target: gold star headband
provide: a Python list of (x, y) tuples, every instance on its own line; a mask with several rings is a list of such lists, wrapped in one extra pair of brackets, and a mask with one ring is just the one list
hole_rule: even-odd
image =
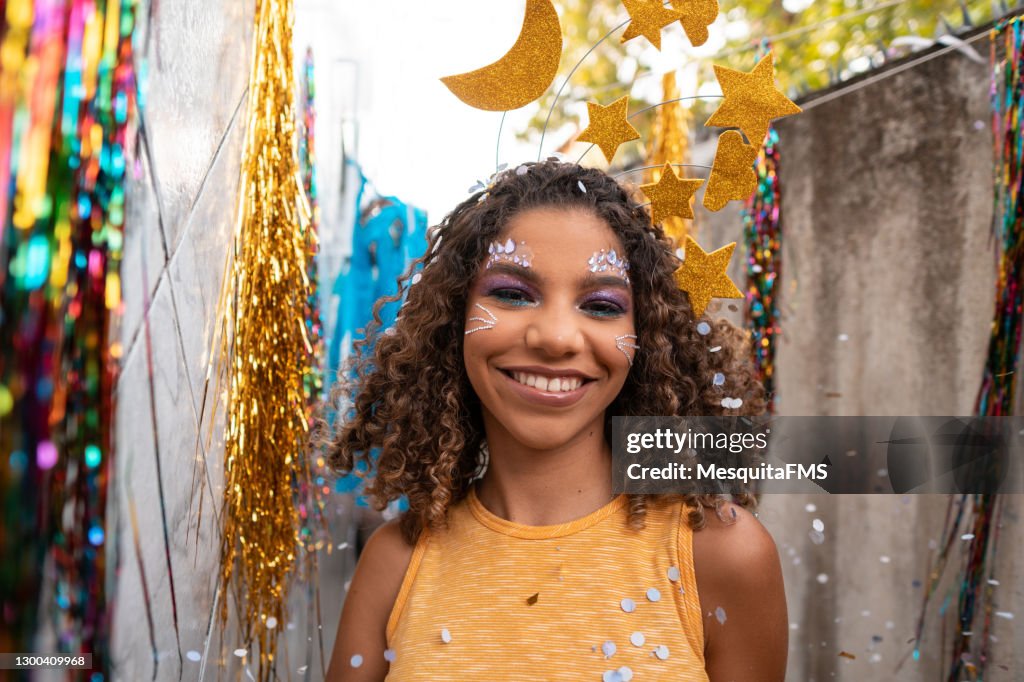
[[(719, 211), (730, 201), (747, 199), (756, 189), (757, 177), (753, 167), (772, 120), (802, 111), (775, 87), (773, 56), (768, 52), (749, 74), (717, 65), (713, 66), (724, 100), (704, 126), (739, 128), (721, 133), (702, 203), (710, 211)], [(500, 60), (475, 71), (441, 79), (460, 100), (476, 108), (491, 111), (506, 111), (519, 108), (541, 97), (554, 81), (562, 52), (561, 26), (552, 0), (527, 0), (524, 22), (517, 42)], [(642, 36), (661, 50), (661, 30), (679, 20), (694, 47), (708, 40), (708, 26), (718, 17), (718, 0), (621, 0), (630, 18), (608, 33), (598, 44), (622, 27), (626, 27), (621, 43)], [(742, 294), (725, 273), (736, 242), (708, 254), (690, 237), (686, 237), (685, 260), (676, 273), (676, 282), (689, 296), (696, 317), (702, 315), (712, 297), (742, 298)], [(628, 96), (606, 105), (588, 101), (588, 125), (576, 139), (599, 147), (610, 164), (619, 146), (642, 136), (629, 121)], [(658, 182), (639, 187), (650, 200), (652, 221), (658, 223), (673, 215), (691, 220), (694, 216), (691, 206), (695, 193), (705, 183), (704, 179), (679, 178), (670, 162), (666, 164)], [(556, 95), (552, 109), (565, 86), (567, 77)], [(541, 152), (545, 131), (541, 134)]]

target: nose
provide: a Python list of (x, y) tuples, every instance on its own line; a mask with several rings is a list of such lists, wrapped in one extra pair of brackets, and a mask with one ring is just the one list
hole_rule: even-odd
[(526, 330), (526, 344), (530, 349), (539, 351), (552, 357), (561, 357), (574, 355), (582, 352), (584, 345), (584, 335), (573, 314), (567, 311), (550, 308), (544, 312), (538, 311), (538, 315), (531, 321)]

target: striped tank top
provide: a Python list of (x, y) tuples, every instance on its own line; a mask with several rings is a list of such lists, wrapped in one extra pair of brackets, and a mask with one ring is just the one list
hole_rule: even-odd
[(645, 528), (636, 531), (628, 527), (628, 499), (623, 495), (583, 518), (553, 526), (527, 526), (505, 520), (487, 511), (473, 492), (450, 510), (448, 528), (421, 534), (387, 624), (387, 642), (394, 655), (387, 681), (462, 680), (468, 681), (529, 680), (659, 681), (706, 682), (701, 614), (693, 567), (692, 538), (681, 501), (649, 502)]

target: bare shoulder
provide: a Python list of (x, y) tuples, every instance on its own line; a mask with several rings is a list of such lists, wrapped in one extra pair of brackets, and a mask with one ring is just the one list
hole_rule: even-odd
[(722, 518), (711, 509), (705, 509), (706, 526), (693, 534), (694, 557), (699, 581), (702, 571), (709, 580), (730, 580), (750, 574), (749, 568), (773, 560), (777, 562), (778, 556), (774, 541), (770, 534), (753, 514), (737, 504), (728, 503), (723, 507)]
[(788, 621), (781, 567), (775, 543), (770, 534), (753, 514), (738, 505), (729, 503), (723, 509), (724, 520), (709, 509), (705, 513), (708, 525), (693, 534), (694, 567), (704, 626), (706, 667), (711, 680), (780, 680), (784, 679), (788, 639)]
[(370, 537), (360, 557), (344, 603), (338, 633), (326, 678), (327, 682), (355, 682), (383, 680), (387, 673), (388, 665), (384, 658), (386, 643), (386, 627), (411, 559), (414, 548), (405, 542), (397, 519), (384, 524)]

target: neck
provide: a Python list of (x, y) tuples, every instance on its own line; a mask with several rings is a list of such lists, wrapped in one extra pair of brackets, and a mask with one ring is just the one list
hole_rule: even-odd
[(577, 438), (553, 449), (535, 449), (518, 442), (499, 425), (485, 418), (485, 428), (490, 456), (489, 466), (482, 480), (477, 483), (477, 496), (484, 507), (501, 518), (531, 526), (553, 525), (578, 519), (604, 506), (613, 498), (611, 484), (611, 449), (604, 439), (602, 422), (583, 430)]

